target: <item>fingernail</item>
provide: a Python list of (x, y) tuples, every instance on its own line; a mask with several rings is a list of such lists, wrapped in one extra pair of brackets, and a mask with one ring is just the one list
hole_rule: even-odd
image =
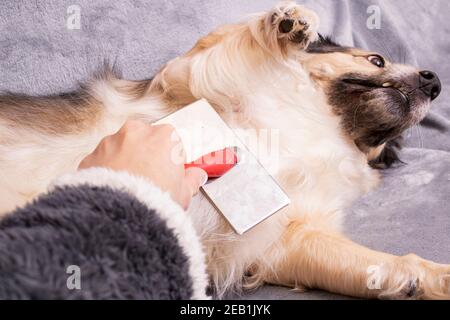
[(208, 176), (206, 172), (204, 170), (202, 174), (202, 178), (201, 182), (202, 181), (200, 185), (201, 186), (205, 185), (208, 180)]

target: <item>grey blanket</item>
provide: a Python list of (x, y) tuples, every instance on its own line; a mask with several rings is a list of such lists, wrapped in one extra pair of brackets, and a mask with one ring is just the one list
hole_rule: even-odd
[[(406, 164), (398, 168), (386, 171), (384, 183), (379, 190), (362, 199), (348, 211), (346, 229), (351, 238), (372, 248), (398, 254), (414, 253), (444, 263), (450, 263), (450, 119), (449, 91), (450, 71), (449, 53), (450, 11), (447, 0), (420, 1), (416, 0), (387, 1), (375, 0), (311, 0), (301, 2), (316, 10), (321, 18), (321, 33), (333, 35), (338, 42), (380, 52), (396, 62), (404, 62), (437, 72), (443, 84), (443, 92), (435, 102), (430, 117), (439, 124), (439, 128), (413, 128), (407, 134), (407, 147), (401, 155)], [(83, 0), (2, 0), (0, 4), (0, 89), (30, 94), (51, 94), (74, 89), (107, 61), (113, 64), (128, 79), (150, 78), (164, 63), (188, 50), (198, 38), (219, 25), (240, 20), (248, 14), (271, 8), (277, 1), (265, 0), (127, 0), (120, 1), (100, 0), (93, 1)], [(280, 288), (267, 287), (245, 297), (250, 298), (282, 298), (305, 299), (338, 297), (318, 292), (295, 294)], [(378, 5), (381, 11), (381, 29), (371, 29), (367, 27), (369, 5)], [(68, 29), (74, 11), (67, 12), (68, 7), (76, 3), (80, 10), (80, 29)]]

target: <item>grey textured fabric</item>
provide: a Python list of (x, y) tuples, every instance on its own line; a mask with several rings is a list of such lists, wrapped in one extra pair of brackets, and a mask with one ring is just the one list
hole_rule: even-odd
[[(16, 211), (0, 221), (0, 299), (191, 299), (193, 295), (192, 283), (189, 271), (189, 262), (174, 233), (159, 216), (157, 212), (150, 209), (128, 193), (104, 187), (85, 186), (58, 188), (50, 193), (42, 196), (33, 203)], [(80, 290), (68, 288), (67, 283), (72, 284), (76, 283), (68, 280), (73, 271), (67, 273), (69, 266), (79, 266), (80, 274)]]
[[(440, 262), (450, 262), (450, 211), (447, 204), (450, 197), (450, 138), (448, 133), (450, 112), (449, 99), (450, 63), (447, 58), (450, 50), (448, 35), (450, 31), (448, 0), (421, 1), (417, 0), (309, 0), (301, 2), (316, 10), (321, 18), (321, 33), (332, 35), (335, 40), (345, 45), (353, 45), (381, 52), (395, 61), (405, 62), (438, 72), (443, 84), (443, 92), (435, 102), (430, 117), (440, 123), (441, 129), (411, 129), (407, 134), (407, 147), (400, 156), (408, 164), (385, 172), (386, 179), (378, 191), (364, 198), (348, 211), (346, 229), (350, 237), (373, 248), (400, 254), (412, 252)], [(85, 80), (107, 60), (123, 73), (124, 78), (135, 79), (150, 78), (164, 63), (189, 49), (199, 37), (221, 24), (240, 20), (248, 14), (269, 8), (277, 2), (270, 0), (173, 0), (75, 1), (81, 9), (81, 30), (66, 29), (67, 7), (75, 2), (68, 0), (27, 1), (23, 0), (5, 0), (0, 3), (0, 89), (31, 94), (47, 94), (70, 90)], [(326, 298), (331, 296), (324, 294), (308, 293), (300, 294), (281, 289), (266, 288), (248, 296), (248, 298)], [(378, 5), (381, 10), (381, 29), (369, 30), (366, 25), (369, 5)]]

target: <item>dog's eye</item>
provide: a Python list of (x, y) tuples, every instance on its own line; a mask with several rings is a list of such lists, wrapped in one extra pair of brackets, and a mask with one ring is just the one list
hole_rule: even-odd
[(374, 65), (380, 68), (384, 68), (385, 64), (385, 62), (383, 58), (381, 56), (377, 55), (371, 55), (370, 57), (369, 55), (367, 59)]

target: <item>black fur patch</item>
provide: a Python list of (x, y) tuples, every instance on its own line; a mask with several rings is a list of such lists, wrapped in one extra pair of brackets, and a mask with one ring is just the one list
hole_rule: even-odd
[[(349, 134), (361, 151), (366, 152), (371, 148), (379, 146), (400, 136), (406, 129), (415, 125), (421, 120), (416, 118), (415, 108), (426, 107), (429, 102), (428, 98), (415, 89), (417, 85), (417, 74), (398, 77), (394, 68), (387, 69), (372, 75), (368, 75), (361, 73), (346, 73), (335, 79), (331, 80), (326, 90), (328, 100), (334, 111), (341, 119), (342, 128)], [(398, 85), (394, 88), (385, 88), (381, 85), (388, 81)], [(410, 92), (405, 98), (405, 92)]]
[(350, 48), (342, 46), (332, 40), (330, 36), (325, 36), (325, 37), (320, 34), (319, 35), (319, 39), (309, 45), (306, 51), (309, 53), (313, 53), (317, 54), (324, 53), (343, 52), (347, 52)]
[(369, 165), (373, 168), (378, 169), (387, 169), (398, 163), (403, 163), (398, 156), (398, 152), (401, 151), (403, 138), (401, 136), (393, 140), (387, 142), (383, 150), (377, 158), (369, 161)]

